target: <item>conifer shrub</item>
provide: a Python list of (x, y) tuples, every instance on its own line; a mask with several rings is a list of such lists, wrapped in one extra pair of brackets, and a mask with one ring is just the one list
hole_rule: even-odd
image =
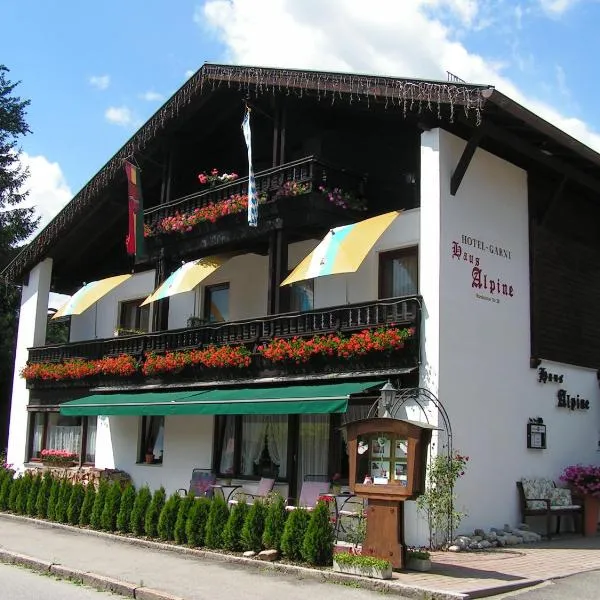
[(269, 549), (281, 550), (281, 540), (286, 521), (287, 513), (285, 506), (285, 502), (283, 498), (280, 494), (275, 494), (270, 499), (267, 509), (265, 524), (262, 540), (262, 544), (264, 548)]
[(130, 529), (133, 534), (139, 536), (144, 535), (145, 531), (145, 517), (152, 499), (152, 495), (148, 486), (146, 485), (141, 488), (138, 493), (135, 500), (131, 514), (130, 523)]
[(136, 491), (134, 486), (129, 482), (122, 493), (119, 510), (117, 517), (116, 524), (117, 530), (125, 533), (129, 533), (131, 529), (130, 525), (132, 512), (136, 498)]
[(97, 489), (91, 514), (90, 519), (90, 527), (97, 530), (101, 529), (102, 523), (102, 515), (109, 487), (108, 481), (101, 479)]
[(115, 481), (109, 485), (105, 501), (100, 520), (101, 528), (106, 531), (115, 531), (116, 527), (116, 521), (120, 505), (122, 492), (120, 483)]
[(70, 525), (78, 525), (79, 523), (81, 512), (85, 497), (86, 491), (82, 483), (74, 483), (67, 510), (67, 520)]
[(17, 503), (17, 499), (19, 495), (22, 483), (22, 478), (20, 476), (13, 480), (11, 487), (9, 496), (8, 509), (13, 512), (16, 512)]
[(176, 521), (174, 531), (174, 539), (177, 544), (187, 544), (186, 525), (189, 514), (195, 500), (194, 493), (188, 493), (185, 498), (182, 499), (180, 503)]
[(221, 497), (214, 497), (211, 502), (206, 526), (205, 537), (205, 546), (216, 549), (223, 548), (223, 531), (227, 523), (229, 516), (229, 511), (225, 499)]
[(53, 477), (50, 492), (47, 508), (47, 518), (52, 521), (56, 521), (56, 509), (58, 501), (60, 489), (60, 480)]
[(85, 487), (85, 494), (84, 499), (81, 510), (79, 520), (79, 525), (85, 527), (90, 525), (91, 516), (96, 496), (96, 490), (94, 485), (92, 482), (88, 482)]
[(241, 533), (241, 543), (244, 550), (259, 552), (262, 547), (262, 538), (264, 530), (266, 514), (267, 510), (264, 502), (257, 499), (250, 507), (246, 516)]
[(333, 529), (330, 519), (330, 510), (329, 503), (322, 500), (319, 500), (311, 514), (309, 524), (302, 545), (302, 556), (305, 561), (313, 565), (322, 566), (332, 565), (334, 540)]
[(244, 498), (235, 503), (231, 508), (227, 522), (223, 532), (223, 547), (228, 550), (234, 551), (238, 551), (242, 549), (241, 536), (242, 529), (249, 510), (249, 507)]
[(157, 528), (159, 539), (166, 541), (174, 540), (174, 531), (180, 505), (181, 501), (181, 497), (177, 493), (173, 493), (166, 502), (160, 514)]
[(46, 519), (48, 515), (48, 504), (53, 481), (52, 473), (48, 471), (44, 473), (36, 501), (36, 514), (38, 518)]
[(281, 546), (282, 554), (291, 561), (298, 561), (302, 560), (302, 545), (310, 520), (310, 515), (306, 509), (302, 508), (297, 508), (288, 515), (284, 528), (281, 540)]
[(9, 507), (9, 499), (12, 485), (14, 480), (12, 472), (8, 470), (8, 473), (4, 478), (0, 487), (0, 511), (6, 511)]
[(41, 485), (42, 481), (42, 477), (40, 473), (36, 473), (33, 477), (31, 484), (27, 501), (26, 509), (26, 513), (31, 517), (35, 517), (37, 513), (36, 507), (37, 499)]
[(189, 511), (185, 529), (187, 544), (193, 547), (199, 547), (204, 546), (205, 542), (206, 527), (212, 501), (208, 498), (202, 497), (194, 501)]
[(30, 491), (32, 483), (32, 475), (28, 472), (26, 472), (21, 479), (21, 483), (16, 500), (15, 512), (19, 514), (26, 514), (27, 510), (27, 505)]
[(161, 486), (158, 490), (155, 491), (145, 516), (145, 523), (144, 525), (145, 535), (149, 537), (154, 538), (158, 536), (158, 521), (166, 500), (166, 495), (164, 487)]
[(67, 514), (69, 502), (73, 487), (69, 480), (65, 479), (62, 479), (59, 490), (59, 494), (55, 511), (55, 520), (62, 523), (67, 523)]

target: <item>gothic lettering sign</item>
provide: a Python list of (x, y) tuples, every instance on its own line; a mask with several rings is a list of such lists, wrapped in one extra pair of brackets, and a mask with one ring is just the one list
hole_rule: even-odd
[[(557, 407), (573, 411), (580, 410), (589, 410), (590, 406), (590, 401), (587, 399), (581, 398), (579, 394), (573, 395), (568, 393), (565, 389), (562, 388), (557, 391)], [(551, 383), (563, 384), (565, 379), (564, 374), (552, 373), (541, 366), (538, 370), (538, 383), (544, 384)]]

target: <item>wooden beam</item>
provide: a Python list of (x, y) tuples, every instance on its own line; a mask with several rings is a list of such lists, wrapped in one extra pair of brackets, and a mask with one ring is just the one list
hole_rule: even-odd
[(467, 143), (455, 169), (451, 177), (450, 188), (450, 192), (452, 196), (455, 196), (458, 190), (474, 154), (482, 139), (485, 134), (485, 126), (483, 125), (477, 128)]
[(546, 223), (548, 215), (552, 210), (553, 208), (558, 202), (562, 196), (568, 179), (565, 175), (564, 175), (559, 184), (552, 195), (550, 201), (546, 210), (542, 216), (539, 223), (542, 227)]

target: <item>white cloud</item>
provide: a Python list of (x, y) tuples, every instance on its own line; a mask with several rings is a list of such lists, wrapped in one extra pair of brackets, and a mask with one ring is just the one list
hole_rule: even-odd
[(131, 127), (137, 120), (131, 109), (125, 106), (115, 107), (108, 107), (105, 112), (105, 118), (109, 123), (125, 127)]
[(73, 194), (65, 178), (59, 163), (50, 161), (44, 155), (31, 156), (26, 153), (20, 153), (20, 160), (23, 165), (29, 168), (29, 177), (26, 181), (24, 188), (29, 191), (27, 198), (21, 206), (34, 207), (36, 215), (41, 217), (38, 231), (45, 227), (49, 222), (72, 198)]
[(105, 90), (109, 87), (110, 83), (110, 75), (101, 75), (99, 76), (90, 76), (88, 80), (89, 84), (99, 90)]
[[(467, 0), (418, 0), (399, 2), (395, 0), (371, 0), (367, 11), (363, 0), (304, 0), (300, 2), (288, 0), (208, 0), (202, 10), (196, 9), (194, 21), (214, 30), (227, 48), (226, 60), (236, 63), (281, 67), (345, 71), (430, 79), (445, 79), (447, 70), (470, 82), (494, 85), (501, 91), (537, 114), (594, 148), (600, 151), (600, 135), (579, 119), (566, 117), (553, 107), (532, 97), (528, 97), (504, 74), (505, 64), (497, 63), (470, 51), (457, 39), (454, 31), (433, 15), (433, 9), (444, 9), (452, 20), (475, 27), (484, 5), (489, 9), (494, 3), (488, 4), (482, 0), (478, 3)], [(565, 3), (569, 0), (554, 0)]]
[(195, 72), (197, 71), (189, 69), (191, 70), (186, 70), (184, 75), (186, 80), (190, 78), (191, 76), (195, 74)]
[(157, 92), (150, 90), (140, 94), (140, 98), (144, 100), (150, 102), (154, 102), (161, 101), (165, 98), (164, 97), (163, 95)]
[(560, 16), (566, 12), (579, 2), (579, 0), (539, 0), (540, 5), (545, 13), (551, 16)]

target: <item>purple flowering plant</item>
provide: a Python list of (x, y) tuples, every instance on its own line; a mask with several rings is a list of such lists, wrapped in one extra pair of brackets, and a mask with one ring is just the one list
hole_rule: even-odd
[(590, 495), (600, 497), (600, 466), (592, 465), (574, 465), (565, 468), (564, 473), (560, 476), (560, 480), (564, 482), (575, 491), (583, 495)]

